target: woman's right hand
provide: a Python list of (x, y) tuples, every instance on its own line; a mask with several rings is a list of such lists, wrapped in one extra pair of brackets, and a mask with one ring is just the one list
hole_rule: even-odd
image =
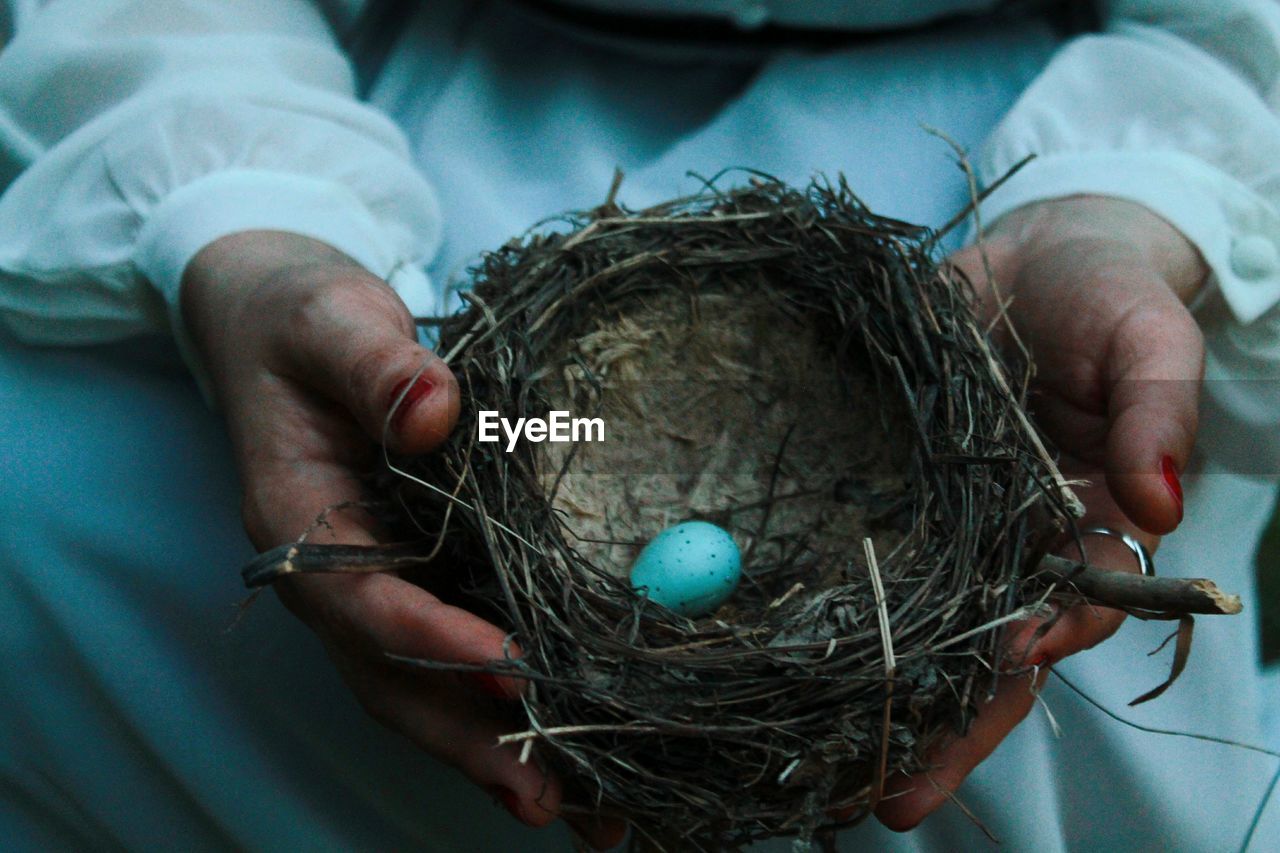
[[(359, 472), (368, 469), (380, 441), (408, 454), (431, 451), (447, 437), (458, 416), (459, 390), (452, 372), (438, 357), (417, 343), (412, 317), (392, 289), (346, 256), (320, 242), (284, 232), (252, 231), (225, 236), (202, 249), (186, 268), (182, 288), (182, 312), (228, 424), (243, 488), (243, 519), (250, 539), (261, 551), (297, 539), (328, 508), (363, 498)], [(496, 737), (511, 730), (502, 713), (502, 700), (516, 699), (522, 687), (513, 679), (407, 669), (390, 662), (386, 654), (480, 665), (504, 657), (505, 632), (470, 612), (444, 603), (419, 587), (392, 575), (293, 576), (275, 584), (283, 603), (318, 635), (342, 677), (369, 715), (463, 773), (502, 802), (513, 815), (531, 827), (545, 826), (559, 815), (560, 785), (533, 762), (520, 764), (516, 747), (495, 747)], [(314, 537), (349, 544), (373, 544), (378, 540), (372, 520), (358, 511), (331, 512)], [(615, 824), (588, 826), (577, 820), (574, 827), (597, 847), (619, 843), (623, 828)]]
[[(1011, 212), (987, 233), (984, 248), (968, 247), (949, 260), (974, 283), (983, 317), (993, 317), (1002, 300), (1014, 327), (1032, 353), (1037, 369), (1030, 407), (1038, 423), (1059, 451), (1059, 467), (1068, 478), (1089, 481), (1074, 488), (1087, 511), (1079, 526), (1100, 525), (1129, 533), (1151, 550), (1181, 522), (1183, 506), (1178, 472), (1185, 469), (1194, 445), (1204, 350), (1198, 325), (1186, 308), (1209, 274), (1194, 245), (1170, 224), (1142, 206), (1113, 197), (1077, 196), (1040, 202)], [(1125, 614), (1108, 608), (1080, 605), (1065, 610), (1050, 630), (1037, 638), (1034, 619), (1009, 632), (1007, 663), (1023, 672), (1002, 677), (994, 699), (982, 708), (967, 736), (949, 742), (932, 756), (934, 768), (913, 778), (895, 778), (876, 814), (891, 828), (909, 830), (948, 800), (970, 771), (986, 758), (1030, 711), (1035, 700), (1025, 669), (1044, 681), (1048, 666), (1102, 642), (1119, 628)], [(1131, 552), (1112, 538), (1089, 538), (1088, 561), (1111, 571), (1137, 571)], [(1008, 327), (995, 326), (996, 338), (1012, 344)], [(1060, 553), (1073, 559), (1080, 553), (1069, 545)]]

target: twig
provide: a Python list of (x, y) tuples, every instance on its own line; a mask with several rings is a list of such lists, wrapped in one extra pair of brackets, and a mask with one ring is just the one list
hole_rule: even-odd
[(872, 800), (873, 806), (881, 800), (888, 767), (889, 741), (892, 703), (896, 666), (891, 629), (886, 598), (882, 581), (879, 571), (872, 539), (866, 536), (863, 543), (874, 593), (880, 634), (885, 664), (886, 691), (882, 716), (882, 737), (879, 760)]
[(1084, 597), (1097, 604), (1124, 609), (1133, 609), (1178, 615), (1191, 614), (1235, 615), (1243, 611), (1240, 596), (1222, 592), (1211, 580), (1200, 578), (1151, 577), (1102, 569), (1053, 555), (1046, 555), (1039, 564), (1038, 573), (1063, 586), (1073, 587)]
[(433, 559), (423, 556), (421, 545), (416, 543), (376, 546), (361, 546), (334, 544), (289, 543), (264, 552), (243, 568), (241, 574), (246, 587), (252, 588), (263, 587), (286, 575), (295, 574), (339, 573), (359, 574), (396, 571), (429, 563)]

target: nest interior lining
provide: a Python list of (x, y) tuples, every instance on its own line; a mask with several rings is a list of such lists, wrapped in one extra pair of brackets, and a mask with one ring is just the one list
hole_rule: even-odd
[(593, 331), (573, 340), (561, 360), (560, 377), (548, 377), (546, 393), (551, 406), (602, 417), (606, 429), (605, 442), (541, 444), (543, 477), (581, 556), (623, 581), (644, 543), (667, 526), (692, 518), (715, 522), (731, 532), (745, 557), (747, 588), (728, 606), (737, 609), (785, 594), (772, 579), (797, 580), (790, 563), (804, 562), (809, 587), (826, 587), (839, 580), (870, 535), (879, 554), (888, 555), (902, 539), (911, 515), (906, 477), (908, 445), (899, 437), (911, 428), (897, 398), (880, 395), (865, 365), (849, 363), (842, 370), (820, 331), (756, 281), (708, 292), (676, 290), (630, 301), (597, 320)]

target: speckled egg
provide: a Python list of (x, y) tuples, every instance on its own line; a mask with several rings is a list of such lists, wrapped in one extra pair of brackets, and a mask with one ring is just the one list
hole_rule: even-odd
[(632, 586), (655, 602), (686, 616), (695, 617), (711, 613), (732, 595), (741, 578), (741, 557), (738, 547), (728, 532), (713, 524), (701, 521), (689, 521), (667, 528), (652, 539), (641, 552), (631, 570)]

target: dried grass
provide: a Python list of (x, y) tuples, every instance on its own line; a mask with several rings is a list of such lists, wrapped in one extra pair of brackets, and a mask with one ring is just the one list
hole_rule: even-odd
[[(440, 348), (458, 376), (464, 397), (461, 422), (442, 452), (400, 460), (379, 478), (379, 492), (396, 497), (391, 527), (459, 568), (471, 602), (511, 631), (523, 654), (492, 669), (528, 678), (524, 728), (505, 740), (528, 745), (570, 782), (570, 795), (580, 808), (625, 816), (655, 846), (713, 851), (784, 833), (808, 838), (829, 822), (829, 810), (852, 808), (855, 821), (873, 809), (888, 775), (923, 769), (923, 754), (941, 737), (966, 730), (1000, 666), (1001, 627), (1033, 609), (1047, 595), (1047, 584), (1023, 582), (1048, 541), (1073, 514), (1074, 499), (1022, 411), (1029, 364), (994, 352), (974, 315), (971, 286), (939, 268), (935, 233), (870, 213), (841, 180), (795, 189), (758, 175), (748, 185), (726, 191), (709, 182), (704, 193), (633, 213), (614, 202), (567, 217), (487, 255), (474, 271), (467, 310), (440, 323)], [(624, 324), (638, 306), (675, 294), (692, 302), (741, 293), (745, 286), (815, 333), (843, 387), (864, 391), (824, 401), (834, 417), (874, 411), (901, 462), (892, 512), (862, 513), (865, 546), (843, 549), (837, 563), (793, 524), (779, 534), (777, 482), (785, 441), (757, 473), (762, 495), (724, 505), (755, 515), (718, 518), (747, 540), (743, 588), (722, 613), (692, 621), (651, 603), (630, 588), (611, 541), (595, 548), (558, 492), (576, 457), (524, 442), (513, 452), (475, 440), (478, 409), (538, 416), (563, 405), (565, 364), (604, 320)], [(608, 397), (607, 358), (575, 359), (573, 400), (586, 388)], [(834, 505), (869, 499), (833, 473), (834, 488), (818, 497)], [(655, 459), (673, 438), (653, 433)], [(892, 540), (878, 540), (884, 522), (897, 530)]]

